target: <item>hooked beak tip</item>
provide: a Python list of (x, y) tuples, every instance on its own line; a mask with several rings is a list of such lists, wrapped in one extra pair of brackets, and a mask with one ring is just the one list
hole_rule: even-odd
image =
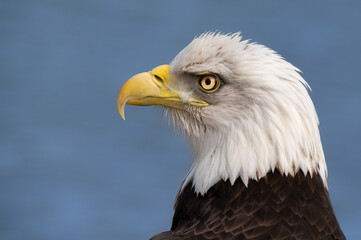
[(119, 96), (118, 99), (117, 104), (119, 113), (123, 119), (124, 121), (125, 119), (124, 110), (126, 102), (127, 102), (127, 100), (123, 100), (121, 96)]

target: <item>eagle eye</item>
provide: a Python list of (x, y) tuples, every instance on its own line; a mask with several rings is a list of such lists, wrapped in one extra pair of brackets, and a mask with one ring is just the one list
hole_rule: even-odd
[(218, 89), (220, 85), (220, 81), (219, 80), (216, 76), (212, 75), (204, 75), (199, 79), (198, 84), (202, 90), (208, 92), (212, 92)]

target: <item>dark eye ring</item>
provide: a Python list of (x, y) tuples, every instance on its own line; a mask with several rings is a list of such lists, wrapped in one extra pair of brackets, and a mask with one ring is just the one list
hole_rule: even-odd
[(208, 92), (212, 92), (218, 89), (220, 85), (220, 82), (217, 76), (213, 75), (204, 75), (199, 79), (198, 84), (202, 90)]

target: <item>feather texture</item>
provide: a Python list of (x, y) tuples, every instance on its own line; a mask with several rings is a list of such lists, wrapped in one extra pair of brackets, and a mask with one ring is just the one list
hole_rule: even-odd
[(277, 168), (286, 175), (295, 175), (299, 170), (307, 174), (319, 173), (326, 187), (327, 169), (318, 128), (318, 118), (313, 103), (307, 92), (308, 85), (298, 72), (299, 70), (276, 53), (263, 45), (242, 41), (239, 34), (227, 35), (208, 33), (195, 39), (177, 55), (170, 65), (171, 73), (177, 76), (177, 84), (183, 84), (187, 75), (203, 72), (211, 72), (221, 76), (225, 83), (220, 89), (208, 96), (215, 103), (203, 108), (186, 105), (188, 112), (170, 108), (166, 109), (167, 114), (172, 118), (175, 125), (187, 137), (194, 154), (194, 161), (185, 181), (185, 185), (192, 179), (196, 192), (203, 194), (214, 184), (222, 179), (234, 183), (236, 179), (241, 178), (246, 185), (249, 179), (258, 179)]
[(192, 77), (204, 72), (218, 75), (222, 80), (222, 85), (218, 90), (204, 96), (209, 105), (201, 108), (185, 104), (184, 111), (167, 107), (165, 111), (178, 129), (187, 137), (194, 155), (194, 161), (183, 183), (176, 201), (174, 218), (171, 230), (155, 236), (151, 240), (180, 239), (246, 239), (250, 240), (263, 239), (345, 239), (334, 214), (327, 190), (327, 169), (318, 128), (318, 118), (312, 101), (308, 93), (309, 84), (299, 75), (299, 70), (272, 50), (262, 45), (242, 40), (240, 34), (225, 35), (217, 33), (206, 33), (195, 39), (177, 55), (170, 65), (170, 73), (176, 80), (169, 84), (169, 88), (176, 91), (181, 87), (189, 90), (185, 95), (197, 92), (196, 88), (189, 87)]
[(276, 240), (288, 239), (301, 240), (341, 239), (345, 238), (340, 228), (331, 205), (327, 189), (323, 185), (322, 179), (317, 173), (312, 177), (299, 172), (294, 176), (285, 176), (278, 171), (269, 173), (259, 181), (251, 180), (246, 187), (241, 179), (237, 179), (233, 185), (228, 181), (221, 180), (207, 191), (203, 196), (195, 193), (191, 183), (184, 187), (177, 200), (171, 231), (159, 234), (151, 240), (172, 239), (188, 239), (203, 240), (210, 239), (226, 240), (238, 239), (259, 240), (263, 239)]

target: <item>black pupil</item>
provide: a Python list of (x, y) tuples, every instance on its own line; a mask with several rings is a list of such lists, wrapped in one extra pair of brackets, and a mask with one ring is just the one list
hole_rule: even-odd
[(206, 86), (207, 85), (210, 85), (211, 83), (211, 81), (208, 77), (205, 81)]

